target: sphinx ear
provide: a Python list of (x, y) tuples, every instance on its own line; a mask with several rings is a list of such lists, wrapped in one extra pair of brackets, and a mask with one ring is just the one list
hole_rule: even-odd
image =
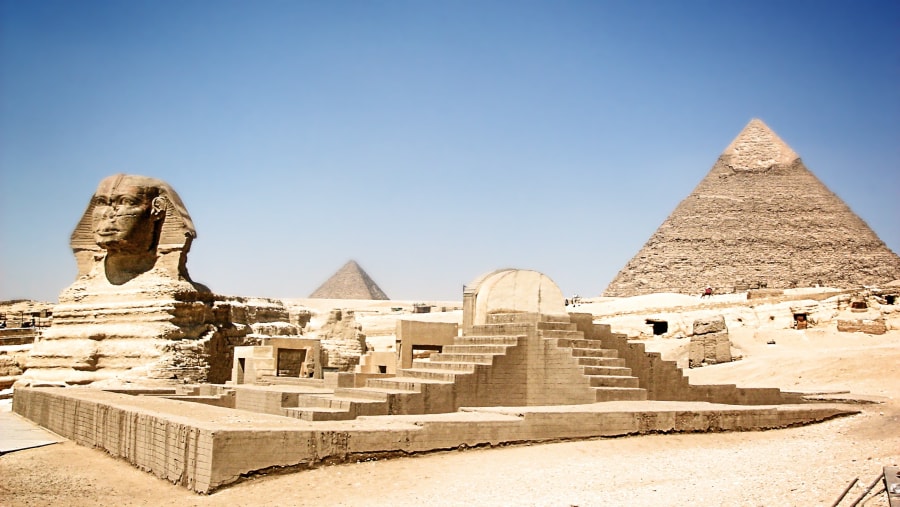
[(151, 215), (155, 220), (163, 217), (167, 209), (168, 205), (168, 199), (164, 196), (158, 196), (153, 199), (151, 206)]

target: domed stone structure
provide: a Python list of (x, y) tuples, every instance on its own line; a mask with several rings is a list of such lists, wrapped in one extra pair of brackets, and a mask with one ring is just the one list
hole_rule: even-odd
[(537, 271), (517, 269), (501, 269), (482, 275), (464, 288), (464, 329), (468, 329), (473, 325), (486, 324), (489, 314), (506, 313), (530, 313), (546, 315), (567, 315), (564, 296), (558, 286), (547, 276)]

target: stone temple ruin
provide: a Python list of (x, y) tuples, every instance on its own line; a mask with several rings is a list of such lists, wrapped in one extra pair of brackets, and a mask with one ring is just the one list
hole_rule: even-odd
[[(304, 338), (270, 338), (261, 345), (235, 347), (231, 380), (223, 384), (135, 385), (104, 389), (81, 387), (42, 387), (39, 382), (25, 381), (15, 389), (14, 411), (78, 443), (99, 448), (155, 475), (199, 492), (209, 492), (259, 470), (340, 462), (367, 456), (403, 454), (469, 446), (675, 431), (712, 431), (774, 428), (823, 420), (855, 412), (841, 407), (806, 404), (801, 396), (772, 389), (739, 388), (733, 385), (691, 385), (676, 365), (611, 332), (609, 326), (594, 324), (590, 314), (568, 314), (561, 291), (547, 276), (534, 271), (506, 269), (482, 276), (464, 289), (463, 332), (430, 357), (418, 359), (392, 376), (351, 374), (349, 385), (342, 385), (339, 373), (310, 378), (302, 372), (308, 353), (315, 357), (319, 349)], [(263, 375), (281, 369), (282, 356), (274, 350), (296, 351), (282, 363), (292, 375)], [(155, 373), (163, 353), (148, 357)], [(55, 346), (61, 351), (66, 339), (57, 334)], [(63, 374), (76, 369), (64, 361)]]
[[(391, 368), (371, 368), (364, 337), (349, 311), (334, 309), (319, 336), (306, 336), (280, 301), (219, 296), (189, 278), (185, 258), (196, 233), (183, 203), (165, 182), (140, 176), (115, 175), (102, 181), (71, 238), (80, 273), (75, 282), (61, 293), (51, 326), (35, 344), (13, 398), (14, 411), (82, 445), (99, 448), (159, 477), (204, 494), (258, 471), (343, 462), (355, 459), (476, 446), (660, 432), (750, 430), (805, 424), (857, 412), (844, 407), (811, 403), (801, 395), (768, 388), (690, 384), (679, 367), (584, 313), (570, 313), (559, 287), (543, 273), (509, 268), (491, 272), (463, 287), (461, 324), (412, 319), (398, 322), (401, 347)], [(724, 330), (718, 321), (694, 324), (704, 332), (692, 353), (700, 361), (718, 361)], [(353, 261), (341, 269), (359, 279), (364, 272)], [(414, 343), (433, 351), (428, 357), (411, 355)], [(624, 284), (632, 289), (645, 287), (644, 281)]]
[(629, 296), (665, 292), (699, 294), (708, 284), (718, 292), (738, 292), (753, 288), (779, 289), (820, 286), (850, 288), (887, 283), (900, 278), (900, 258), (884, 244), (870, 227), (808, 170), (797, 154), (760, 120), (754, 118), (722, 153), (708, 174), (678, 206), (606, 288), (603, 296)]

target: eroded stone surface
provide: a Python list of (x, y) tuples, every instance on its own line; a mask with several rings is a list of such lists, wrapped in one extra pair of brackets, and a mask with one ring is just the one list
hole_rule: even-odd
[(354, 312), (350, 310), (334, 309), (329, 314), (328, 319), (319, 331), (319, 335), (326, 360), (325, 368), (333, 368), (343, 372), (353, 371), (354, 367), (359, 364), (360, 357), (366, 353), (365, 334), (361, 332), (362, 327), (356, 320)]

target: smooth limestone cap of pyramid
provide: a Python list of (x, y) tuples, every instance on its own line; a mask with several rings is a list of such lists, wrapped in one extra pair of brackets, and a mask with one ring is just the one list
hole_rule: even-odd
[(748, 171), (766, 169), (775, 165), (788, 165), (800, 157), (795, 152), (763, 122), (758, 119), (752, 119), (722, 153), (723, 157), (729, 158), (728, 163), (732, 169)]

